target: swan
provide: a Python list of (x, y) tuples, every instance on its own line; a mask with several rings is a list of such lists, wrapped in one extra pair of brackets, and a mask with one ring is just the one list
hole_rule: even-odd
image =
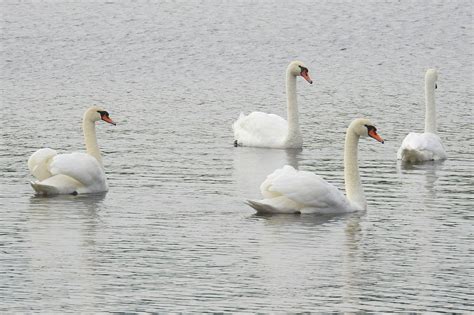
[(428, 69), (425, 75), (425, 101), (426, 105), (425, 120), (425, 133), (418, 133), (410, 132), (403, 141), (397, 153), (397, 159), (411, 163), (435, 160), (442, 160), (447, 158), (445, 150), (440, 138), (436, 133), (437, 128), (436, 123), (436, 116), (434, 91), (437, 87), (437, 81), (438, 75), (436, 69)]
[(349, 126), (346, 133), (344, 153), (344, 173), (347, 198), (334, 186), (315, 174), (307, 171), (299, 171), (288, 165), (276, 170), (272, 174), (268, 175), (265, 181), (261, 184), (260, 189), (264, 199), (257, 201), (248, 200), (248, 205), (255, 209), (258, 213), (314, 213), (323, 214), (344, 213), (362, 210), (366, 210), (367, 205), (360, 179), (357, 157), (359, 138), (369, 136), (382, 143), (385, 141), (378, 135), (374, 126), (368, 119), (359, 118), (353, 121)]
[(83, 117), (83, 129), (87, 153), (75, 152), (67, 154), (58, 154), (55, 150), (48, 148), (39, 149), (31, 155), (28, 161), (28, 167), (31, 173), (37, 180), (30, 183), (37, 194), (46, 195), (71, 194), (80, 194), (104, 192), (108, 190), (108, 187), (103, 167), (101, 154), (97, 143), (95, 127), (95, 122), (101, 120), (111, 124), (116, 125), (109, 116), (108, 112), (97, 106), (93, 106), (86, 110)]
[(288, 66), (286, 72), (287, 113), (288, 122), (280, 116), (273, 114), (268, 114), (261, 112), (253, 112), (248, 115), (241, 113), (238, 119), (233, 123), (234, 139), (234, 146), (244, 146), (274, 148), (284, 149), (285, 148), (301, 148), (303, 142), (299, 126), (297, 101), (296, 92), (296, 77), (301, 76), (312, 85), (312, 81), (309, 75), (307, 67), (301, 61), (293, 61)]

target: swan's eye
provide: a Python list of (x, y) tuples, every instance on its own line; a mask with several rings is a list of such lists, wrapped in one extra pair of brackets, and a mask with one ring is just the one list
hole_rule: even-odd
[(109, 117), (109, 113), (106, 111), (97, 111), (100, 115), (101, 117), (106, 116), (104, 117)]
[(301, 72), (301, 74), (306, 73), (308, 73), (309, 70), (307, 68), (300, 65), (299, 66), (301, 70), (300, 74)]
[(363, 125), (366, 126), (369, 132), (372, 131), (376, 132), (377, 130), (377, 128), (371, 125)]

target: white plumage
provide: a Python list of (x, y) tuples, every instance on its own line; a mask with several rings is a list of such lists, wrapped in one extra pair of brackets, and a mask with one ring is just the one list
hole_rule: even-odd
[(423, 161), (428, 161), (433, 160), (433, 161), (446, 159), (447, 157), (444, 147), (439, 136), (433, 133), (428, 132), (424, 133), (415, 133), (411, 132), (406, 136), (401, 145), (397, 153), (397, 158), (406, 162), (411, 162), (411, 163)]
[(283, 143), (288, 132), (288, 125), (286, 120), (279, 116), (274, 114), (269, 114), (261, 112), (253, 112), (248, 115), (241, 113), (237, 121), (233, 125), (234, 137), (240, 145), (256, 147), (283, 148), (285, 143)]
[(321, 214), (332, 213), (340, 213), (353, 211), (362, 209), (354, 209), (342, 193), (334, 186), (328, 183), (319, 176), (313, 173), (305, 171), (299, 171), (288, 165), (276, 170), (272, 174), (268, 175), (267, 179), (261, 184), (260, 189), (264, 199), (257, 201), (248, 201), (250, 206), (254, 207), (259, 213), (317, 213)]
[(30, 157), (28, 164), (30, 171), (39, 181), (31, 184), (37, 193), (54, 194), (70, 194), (75, 193), (79, 194), (103, 192), (108, 190), (105, 173), (98, 161), (93, 157), (86, 153), (77, 152), (66, 154), (57, 154), (53, 149), (45, 148), (37, 151)]

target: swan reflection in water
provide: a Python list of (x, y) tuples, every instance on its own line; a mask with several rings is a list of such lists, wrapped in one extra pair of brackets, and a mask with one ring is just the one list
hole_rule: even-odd
[(100, 210), (104, 208), (104, 202), (107, 192), (102, 193), (75, 195), (62, 195), (48, 196), (35, 195), (30, 197), (30, 212), (35, 214), (31, 218), (44, 219), (53, 216), (61, 220), (67, 217), (79, 217), (77, 219), (89, 221), (86, 223), (91, 223), (90, 220), (95, 220), (99, 218)]
[[(24, 234), (28, 239), (29, 247), (24, 254), (30, 262), (23, 272), (30, 275), (28, 285), (35, 292), (44, 292), (50, 294), (49, 290), (58, 290), (58, 284), (73, 284), (86, 287), (93, 292), (97, 290), (95, 274), (87, 271), (97, 267), (102, 256), (98, 251), (100, 240), (106, 224), (101, 218), (100, 213), (104, 208), (105, 193), (73, 196), (74, 195), (61, 195), (50, 197), (34, 196), (30, 198), (29, 210), (25, 219), (25, 230)], [(95, 301), (88, 301), (88, 297), (84, 297), (82, 303), (92, 303)]]
[(349, 223), (355, 218), (359, 219), (366, 212), (349, 212), (351, 213), (327, 214), (313, 214), (315, 213), (302, 214), (298, 213), (292, 214), (259, 213), (252, 214), (249, 218), (253, 220), (263, 220), (266, 224), (271, 225), (287, 225), (310, 226), (314, 227), (315, 226), (327, 224), (335, 224), (346, 221), (348, 222), (347, 228), (350, 228)]
[(75, 195), (58, 195), (48, 196), (38, 195), (34, 195), (30, 197), (30, 205), (36, 208), (39, 206), (40, 208), (52, 206), (74, 206), (74, 208), (85, 208), (89, 210), (97, 210), (101, 205), (107, 194), (107, 192), (102, 192), (100, 193), (85, 194)]
[(259, 196), (260, 192), (259, 188), (261, 184), (266, 178), (270, 174), (276, 169), (283, 167), (285, 165), (290, 165), (296, 169), (298, 169), (301, 156), (302, 149), (273, 149), (246, 147), (240, 147), (234, 149), (234, 162), (233, 177), (234, 181), (237, 185), (237, 190), (242, 192), (242, 196), (249, 197)]
[[(436, 183), (439, 177), (436, 172), (442, 171), (445, 160), (439, 160), (437, 161), (427, 161), (420, 163), (408, 163), (401, 161), (397, 164), (397, 171), (400, 177), (403, 184), (409, 187), (414, 186), (412, 190), (410, 187), (409, 191), (419, 194), (420, 192), (418, 188), (421, 182), (419, 181), (423, 179), (423, 187), (425, 187), (427, 194), (428, 202), (433, 202), (436, 197)], [(420, 174), (425, 176), (420, 177)], [(408, 176), (411, 178), (406, 178)]]
[[(275, 286), (281, 286), (281, 273), (287, 273), (292, 274), (285, 279), (285, 285), (290, 286), (314, 285), (314, 281), (327, 278), (326, 270), (319, 264), (326, 264), (327, 261), (318, 257), (330, 258), (337, 263), (333, 267), (339, 270), (340, 276), (333, 279), (342, 289), (342, 299), (348, 305), (362, 294), (363, 289), (360, 288), (360, 276), (365, 272), (363, 268), (363, 257), (364, 247), (359, 245), (364, 242), (364, 231), (361, 225), (365, 212), (355, 212), (351, 213), (324, 215), (305, 214), (299, 215), (290, 214), (284, 215), (262, 215), (254, 214), (249, 219), (263, 221), (266, 227), (271, 228), (275, 238), (265, 241), (265, 250), (260, 251), (261, 259), (268, 264), (267, 270), (274, 270), (273, 274), (267, 273), (269, 284), (273, 281)], [(308, 268), (309, 265), (313, 272), (312, 278), (306, 275), (300, 279), (300, 273), (294, 272), (292, 268)], [(280, 246), (290, 246), (294, 243), (296, 246), (293, 259), (287, 259), (293, 255), (293, 249), (286, 248), (284, 252), (285, 257), (280, 256), (282, 251)], [(301, 248), (308, 248), (307, 255), (301, 255)], [(288, 261), (289, 265), (284, 272), (280, 268), (285, 266)]]
[[(344, 301), (349, 303), (362, 292), (357, 291), (360, 280), (360, 275), (364, 265), (361, 261), (365, 258), (361, 254), (365, 248), (359, 244), (364, 243), (364, 230), (361, 223), (366, 212), (325, 215), (305, 214), (251, 215), (246, 219), (252, 221), (252, 225), (261, 225), (258, 232), (251, 241), (260, 244), (256, 247), (253, 258), (260, 271), (257, 276), (261, 278), (262, 289), (271, 292), (278, 288), (309, 287), (330, 281), (337, 287), (342, 289)], [(328, 261), (332, 262), (331, 270), (338, 270), (335, 274), (328, 273)]]

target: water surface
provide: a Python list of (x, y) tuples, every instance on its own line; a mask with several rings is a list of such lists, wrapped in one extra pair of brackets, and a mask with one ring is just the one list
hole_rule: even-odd
[[(472, 7), (471, 1), (339, 2), (234, 1), (220, 4), (210, 1), (148, 3), (94, 2), (75, 3), (39, 1), (31, 3), (9, 1), (1, 4), (0, 58), (2, 135), (1, 145), (0, 309), (5, 312), (178, 311), (348, 311), (474, 312), (472, 234), (473, 187), (472, 62), (473, 58)], [(365, 212), (339, 216), (257, 216), (243, 201), (260, 198), (259, 185), (271, 171), (286, 164), (319, 174), (343, 190), (343, 134), (352, 118), (369, 116), (387, 142), (383, 145), (367, 139), (360, 142), (360, 167), (369, 209)], [(64, 152), (83, 149), (81, 117), (88, 105), (103, 105), (118, 125), (97, 124), (110, 190), (107, 194), (91, 196), (34, 197), (26, 161), (37, 148), (50, 147)], [(234, 148), (231, 125), (241, 111), (261, 110), (285, 116), (284, 72), (287, 64), (296, 58), (308, 65), (314, 85), (298, 80), (300, 117), (305, 143), (302, 151)], [(444, 162), (407, 166), (396, 162), (396, 151), (407, 132), (424, 130), (423, 78), (427, 67), (440, 70), (436, 96), (439, 132), (450, 158)]]

